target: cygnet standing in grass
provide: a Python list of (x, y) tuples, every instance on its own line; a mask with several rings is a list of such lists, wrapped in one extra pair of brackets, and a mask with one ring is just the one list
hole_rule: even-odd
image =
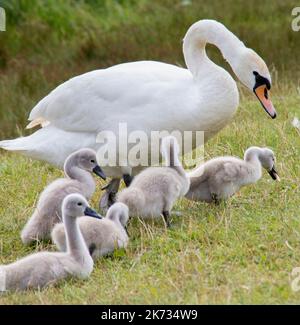
[(251, 147), (246, 150), (244, 156), (244, 160), (233, 157), (220, 157), (212, 159), (208, 161), (188, 174), (191, 182), (189, 190), (185, 196), (189, 199), (197, 201), (213, 202), (218, 203), (220, 200), (229, 198), (237, 192), (240, 188), (249, 184), (256, 183), (262, 176), (262, 167), (268, 171), (268, 172), (274, 180), (280, 180), (280, 179), (275, 168), (275, 156), (272, 150), (267, 148)]
[[(100, 257), (111, 253), (118, 248), (126, 248), (129, 240), (126, 227), (129, 218), (128, 207), (122, 203), (116, 203), (111, 206), (107, 212), (106, 217), (100, 220), (84, 217), (78, 219), (78, 225), (92, 257), (95, 260)], [(56, 245), (60, 251), (66, 251), (67, 247), (65, 231), (63, 224), (56, 224), (52, 232), (52, 240)]]
[(55, 224), (61, 222), (62, 211), (61, 210), (63, 200), (68, 194), (75, 193), (81, 193), (86, 199), (90, 199), (95, 190), (95, 182), (91, 174), (92, 172), (94, 173), (103, 179), (106, 179), (105, 175), (100, 167), (97, 163), (95, 150), (89, 149), (80, 149), (69, 156), (66, 160), (64, 167), (66, 178), (57, 179), (49, 185), (45, 189), (40, 196), (36, 209), (22, 231), (21, 238), (24, 244), (29, 244), (36, 240), (48, 239)]
[(83, 215), (87, 215), (98, 218), (97, 213), (90, 208), (88, 203), (82, 195), (78, 194), (70, 194), (63, 201), (62, 207), (63, 221), (66, 232), (67, 240), (67, 248), (65, 253), (57, 252), (42, 252), (30, 255), (13, 263), (8, 265), (0, 266), (0, 291), (19, 291), (29, 289), (33, 289), (42, 288), (48, 285), (55, 283), (60, 280), (72, 277), (84, 279), (88, 278), (93, 269), (93, 260), (90, 255), (88, 249), (81, 233), (76, 219)]
[(165, 160), (166, 166), (162, 167), (151, 167), (144, 170), (134, 178), (130, 186), (119, 193), (117, 200), (125, 204), (129, 207), (129, 212), (130, 216), (134, 215), (144, 218), (148, 218), (159, 217), (162, 213), (167, 226), (170, 227), (169, 214), (176, 200), (186, 194), (189, 188), (190, 182), (179, 160), (179, 147), (176, 138), (172, 136), (169, 136), (162, 139), (161, 148), (162, 155)]

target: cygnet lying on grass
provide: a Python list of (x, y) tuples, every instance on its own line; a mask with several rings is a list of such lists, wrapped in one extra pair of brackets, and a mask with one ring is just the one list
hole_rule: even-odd
[[(129, 218), (128, 211), (128, 207), (122, 203), (116, 203), (110, 207), (105, 217), (100, 220), (94, 219), (87, 217), (83, 217), (78, 220), (78, 224), (91, 255), (94, 260), (102, 256), (112, 253), (115, 249), (127, 247), (128, 241), (128, 236), (126, 226)], [(63, 224), (56, 224), (52, 232), (52, 240), (56, 245), (60, 251), (66, 251), (67, 247), (66, 242), (65, 230)]]
[(68, 194), (75, 193), (81, 193), (86, 199), (90, 199), (95, 190), (95, 182), (91, 174), (92, 172), (104, 179), (106, 178), (102, 170), (97, 163), (95, 150), (89, 149), (80, 149), (69, 156), (66, 161), (64, 167), (66, 178), (57, 179), (45, 188), (39, 198), (36, 209), (22, 231), (21, 238), (24, 244), (29, 244), (36, 240), (49, 239), (54, 225), (62, 221), (62, 213), (61, 208), (63, 200)]
[(11, 291), (42, 288), (46, 286), (57, 282), (65, 278), (74, 277), (85, 279), (89, 276), (93, 269), (93, 261), (90, 255), (81, 233), (76, 219), (83, 215), (87, 215), (98, 218), (97, 213), (90, 209), (87, 201), (82, 195), (76, 194), (70, 194), (63, 201), (62, 209), (63, 213), (63, 221), (67, 236), (67, 247), (65, 253), (55, 252), (42, 252), (30, 255), (13, 263), (8, 265), (0, 266), (0, 291)]

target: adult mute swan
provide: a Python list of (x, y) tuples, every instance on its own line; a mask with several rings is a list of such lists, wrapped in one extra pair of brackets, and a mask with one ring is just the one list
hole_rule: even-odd
[[(200, 20), (192, 25), (186, 33), (183, 44), (183, 51), (187, 69), (164, 63), (152, 61), (143, 61), (120, 64), (106, 69), (96, 70), (73, 78), (60, 85), (38, 103), (31, 112), (29, 128), (40, 125), (41, 129), (29, 136), (0, 142), (0, 147), (7, 150), (18, 151), (27, 156), (48, 162), (61, 168), (69, 154), (83, 147), (89, 147), (97, 150), (101, 145), (96, 140), (98, 132), (105, 130), (118, 134), (120, 122), (127, 123), (128, 133), (137, 130), (142, 130), (149, 136), (151, 131), (205, 131), (205, 142), (230, 122), (239, 104), (239, 96), (236, 83), (227, 71), (213, 63), (206, 55), (205, 47), (208, 42), (218, 47), (242, 83), (255, 94), (266, 111), (272, 118), (276, 118), (276, 112), (269, 98), (268, 91), (271, 87), (271, 77), (265, 62), (251, 49), (247, 48), (241, 41), (222, 24), (213, 20)], [(106, 194), (116, 191), (123, 175), (134, 175), (141, 169), (128, 167), (123, 162), (115, 167), (102, 168), (105, 174), (113, 178)], [(99, 160), (101, 166), (105, 167)]]

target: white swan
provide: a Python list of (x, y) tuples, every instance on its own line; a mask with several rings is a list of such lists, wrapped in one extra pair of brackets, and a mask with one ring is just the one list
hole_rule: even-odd
[[(268, 91), (271, 86), (271, 77), (265, 62), (252, 50), (248, 48), (222, 24), (213, 20), (201, 20), (192, 25), (187, 32), (183, 44), (183, 51), (187, 69), (155, 61), (144, 61), (120, 64), (106, 69), (93, 71), (73, 78), (57, 87), (34, 107), (29, 117), (29, 128), (40, 124), (43, 128), (29, 136), (0, 142), (0, 147), (7, 150), (18, 151), (33, 158), (46, 161), (57, 166), (61, 167), (69, 154), (83, 147), (89, 147), (97, 150), (100, 145), (96, 143), (97, 132), (105, 130), (112, 131), (117, 135), (120, 121), (127, 123), (128, 132), (138, 129), (144, 131), (149, 135), (151, 131), (172, 130), (187, 131), (205, 131), (206, 141), (230, 122), (239, 104), (239, 97), (236, 83), (227, 71), (213, 63), (206, 55), (205, 47), (207, 43), (213, 44), (219, 48), (237, 76), (247, 88), (254, 92), (267, 112), (272, 118), (276, 118), (276, 112), (268, 96)], [(125, 174), (134, 174), (141, 169), (116, 166), (103, 168), (106, 175), (116, 179)]]

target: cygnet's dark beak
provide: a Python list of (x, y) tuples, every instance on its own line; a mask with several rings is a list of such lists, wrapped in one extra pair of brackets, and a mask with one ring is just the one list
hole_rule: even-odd
[(97, 165), (93, 170), (93, 174), (94, 172), (97, 176), (101, 177), (103, 180), (106, 180), (106, 176), (103, 171), (99, 165)]
[(102, 219), (102, 215), (101, 217), (97, 212), (92, 209), (88, 207), (87, 207), (84, 212), (84, 215), (87, 216), (93, 217), (98, 219)]
[(274, 167), (270, 170), (268, 172), (272, 178), (273, 180), (277, 180), (280, 181), (280, 178), (274, 166), (272, 166)]

